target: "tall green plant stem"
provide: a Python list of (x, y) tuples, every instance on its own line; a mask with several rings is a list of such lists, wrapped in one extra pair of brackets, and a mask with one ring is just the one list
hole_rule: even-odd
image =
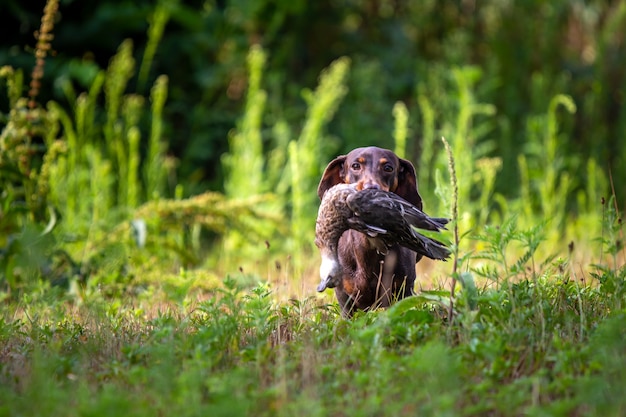
[(452, 211), (451, 209), (452, 222), (454, 226), (453, 232), (454, 236), (454, 243), (453, 254), (454, 258), (453, 262), (452, 281), (450, 292), (450, 304), (448, 314), (449, 323), (452, 323), (454, 311), (454, 303), (455, 289), (458, 276), (459, 250), (459, 243), (460, 241), (458, 227), (458, 185), (454, 158), (452, 150), (450, 146), (444, 137), (442, 139), (448, 158), (448, 166), (453, 193), (452, 199)]
[(395, 153), (401, 158), (406, 158), (406, 146), (408, 134), (409, 111), (403, 102), (396, 102), (392, 112), (395, 120), (394, 127), (394, 131)]
[(162, 195), (163, 191), (166, 171), (164, 154), (165, 150), (165, 146), (162, 140), (163, 134), (163, 110), (167, 99), (168, 85), (168, 76), (162, 75), (157, 78), (151, 91), (151, 110), (152, 120), (148, 148), (148, 152), (145, 164), (145, 168), (146, 200), (155, 199)]
[(307, 117), (297, 143), (289, 143), (290, 155), (292, 202), (292, 226), (296, 253), (302, 253), (303, 249), (311, 246), (316, 210), (316, 186), (322, 171), (322, 164), (320, 160), (323, 127), (331, 120), (347, 91), (345, 82), (350, 66), (350, 60), (344, 57), (335, 61), (321, 73), (318, 88), (313, 92), (306, 91), (304, 95), (308, 105)]
[(138, 80), (138, 90), (143, 93), (148, 81), (149, 74), (151, 66), (166, 25), (170, 17), (170, 8), (179, 1), (177, 0), (161, 0), (158, 3), (150, 19), (150, 24), (148, 30), (148, 39), (139, 71)]
[[(226, 195), (233, 197), (257, 195), (265, 191), (264, 172), (264, 156), (261, 129), (267, 96), (265, 91), (261, 89), (263, 70), (266, 60), (266, 55), (260, 45), (253, 45), (250, 50), (247, 60), (249, 77), (245, 108), (245, 112), (239, 124), (236, 132), (229, 137), (229, 153), (222, 158), (226, 171), (226, 177), (224, 185)], [(245, 170), (240, 168), (245, 166)]]

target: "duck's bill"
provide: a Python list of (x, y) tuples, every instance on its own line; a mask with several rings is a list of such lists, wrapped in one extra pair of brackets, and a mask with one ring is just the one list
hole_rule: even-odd
[(328, 288), (332, 288), (336, 286), (333, 284), (332, 283), (331, 277), (329, 276), (321, 281), (318, 286), (317, 289), (318, 292), (322, 292), (326, 290)]

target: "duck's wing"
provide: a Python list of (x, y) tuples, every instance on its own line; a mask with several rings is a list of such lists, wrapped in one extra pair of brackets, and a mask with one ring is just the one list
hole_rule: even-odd
[(357, 230), (371, 237), (375, 236), (384, 241), (387, 247), (396, 244), (412, 249), (419, 254), (433, 259), (444, 260), (449, 256), (450, 252), (443, 243), (431, 238), (419, 234), (413, 227), (426, 230), (437, 231), (444, 229), (449, 219), (430, 217), (400, 197), (392, 193), (373, 189), (367, 189), (349, 195), (346, 199), (346, 203), (354, 215), (349, 221), (350, 228)]
[(401, 197), (393, 193), (375, 189), (366, 189), (355, 193), (348, 196), (346, 200), (347, 205), (355, 215), (361, 217), (365, 223), (384, 227), (385, 222), (395, 222), (390, 217), (400, 217), (407, 223), (416, 228), (425, 230), (438, 231), (444, 229), (449, 219), (441, 218), (432, 218)]

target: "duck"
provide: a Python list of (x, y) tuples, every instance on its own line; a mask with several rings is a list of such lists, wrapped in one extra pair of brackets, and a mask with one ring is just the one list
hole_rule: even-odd
[(389, 248), (395, 245), (399, 245), (415, 251), (419, 255), (432, 259), (445, 261), (450, 255), (450, 251), (444, 243), (418, 233), (416, 229), (438, 232), (445, 229), (449, 219), (431, 217), (395, 193), (375, 188), (359, 188), (357, 184), (342, 183), (334, 186), (326, 191), (322, 199), (317, 215), (315, 233), (315, 243), (321, 254), (320, 281), (316, 291), (322, 292), (327, 288), (334, 288), (341, 284), (342, 269), (338, 253), (338, 245), (341, 235), (349, 228), (365, 234), (379, 253), (386, 254)]

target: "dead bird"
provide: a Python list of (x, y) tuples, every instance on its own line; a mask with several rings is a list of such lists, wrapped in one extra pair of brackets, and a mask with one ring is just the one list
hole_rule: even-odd
[(386, 254), (388, 249), (396, 244), (414, 251), (419, 255), (438, 260), (445, 260), (450, 254), (448, 248), (441, 242), (418, 233), (414, 228), (432, 231), (441, 231), (450, 220), (443, 218), (431, 218), (416, 207), (396, 194), (374, 188), (358, 190), (358, 184), (338, 184), (327, 190), (324, 194), (318, 213), (316, 224), (316, 237), (315, 242), (320, 251), (322, 259), (320, 270), (321, 281), (317, 288), (319, 292), (339, 286), (342, 275), (342, 269), (338, 256), (338, 243), (341, 236), (349, 228), (365, 234), (379, 253)]

